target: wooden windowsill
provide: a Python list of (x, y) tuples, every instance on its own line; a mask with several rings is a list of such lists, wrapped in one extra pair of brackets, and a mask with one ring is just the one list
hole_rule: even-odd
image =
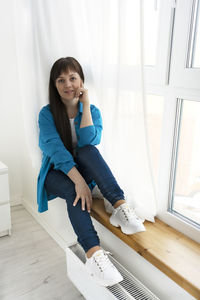
[(91, 216), (93, 217), (138, 253), (173, 280), (197, 299), (200, 299), (200, 247), (198, 243), (192, 240), (163, 222), (156, 218), (154, 223), (146, 221), (144, 224), (147, 231), (131, 235), (126, 235), (122, 233), (120, 228), (112, 226), (109, 221), (109, 214), (105, 211), (103, 199), (93, 199), (93, 203), (91, 212)]

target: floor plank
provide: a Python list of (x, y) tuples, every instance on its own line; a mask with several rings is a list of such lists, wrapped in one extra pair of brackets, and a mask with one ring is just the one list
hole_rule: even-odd
[(0, 237), (0, 299), (3, 300), (73, 300), (84, 300), (84, 298), (67, 277), (66, 272), (66, 264), (65, 253), (41, 226), (25, 209), (22, 205), (12, 206), (11, 209), (12, 229), (11, 236)]

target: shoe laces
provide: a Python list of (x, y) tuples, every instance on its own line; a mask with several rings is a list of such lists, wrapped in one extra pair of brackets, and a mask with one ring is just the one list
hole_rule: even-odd
[(102, 252), (93, 257), (94, 260), (96, 264), (102, 273), (107, 267), (112, 266), (113, 266), (112, 262), (109, 259), (107, 254), (109, 254), (113, 255), (108, 251), (103, 250)]
[(135, 213), (134, 209), (131, 207), (127, 205), (123, 205), (125, 206), (119, 206), (119, 209), (123, 212), (124, 216), (127, 221), (130, 220), (134, 220), (132, 219), (139, 221), (140, 221), (140, 220)]

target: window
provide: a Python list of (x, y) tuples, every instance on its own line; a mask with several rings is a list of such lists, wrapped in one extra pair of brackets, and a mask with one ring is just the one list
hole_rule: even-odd
[(176, 132), (174, 140), (174, 148), (172, 170), (170, 204), (169, 210), (185, 220), (191, 222), (195, 225), (200, 227), (200, 161), (199, 157), (200, 149), (200, 102), (177, 99), (177, 113), (176, 117), (177, 121), (175, 130)]
[(200, 23), (199, 19), (200, 13), (200, 7), (199, 2), (200, 1), (197, 0), (193, 1), (192, 12), (190, 30), (190, 34), (189, 43), (188, 56), (187, 67), (196, 68), (200, 68)]
[(143, 60), (144, 60), (146, 77), (148, 84), (154, 84), (158, 85), (164, 84), (168, 82), (168, 70), (170, 61), (170, 57), (172, 34), (172, 28), (174, 16), (174, 9), (172, 6), (172, 1), (144, 0), (142, 2), (143, 10), (143, 43), (144, 47)]
[[(152, 169), (155, 181), (157, 201), (158, 205), (158, 217), (166, 223), (200, 243), (200, 161), (199, 157), (200, 149), (200, 124), (199, 120), (200, 112), (200, 66), (199, 68), (200, 38), (200, 0), (187, 0), (175, 1), (168, 0), (159, 2), (157, 14), (158, 22), (157, 41), (156, 52), (155, 45), (152, 45), (152, 51), (156, 54), (156, 58), (149, 58), (150, 63), (145, 65), (147, 116), (147, 129)], [(151, 41), (155, 41), (154, 37)]]
[(200, 69), (199, 65), (200, 55), (199, 47), (200, 49), (199, 27), (200, 25), (199, 0), (183, 0), (177, 2), (175, 17), (173, 37), (171, 64), (170, 79), (170, 84), (177, 87), (196, 89), (200, 89)]

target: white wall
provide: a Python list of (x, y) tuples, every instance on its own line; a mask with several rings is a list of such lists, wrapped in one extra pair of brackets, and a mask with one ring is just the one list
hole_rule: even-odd
[[(30, 117), (24, 114), (23, 102), (21, 100), (21, 89), (28, 90), (29, 86), (27, 83), (31, 81), (30, 86), (32, 82), (31, 72), (30, 74), (30, 80), (28, 77), (26, 82), (22, 82), (21, 87), (19, 81), (20, 73), (24, 71), (18, 66), (18, 60), (20, 56), (17, 52), (18, 51), (16, 41), (16, 30), (13, 19), (14, 13), (14, 1), (10, 0), (8, 1), (4, 1), (1, 7), (0, 14), (1, 25), (0, 28), (1, 50), (0, 61), (1, 68), (0, 75), (0, 136), (0, 160), (8, 166), (10, 193), (10, 199), (11, 205), (21, 204), (24, 198), (31, 203), (35, 210), (37, 209), (36, 200), (36, 192), (37, 176), (40, 168), (41, 156), (38, 144), (38, 138), (36, 130), (31, 132), (29, 123), (35, 123), (37, 118), (37, 113), (33, 111), (29, 122), (26, 120)], [(31, 91), (26, 93), (27, 103), (30, 98)], [(33, 147), (30, 147), (30, 140), (33, 140)], [(29, 67), (25, 61), (24, 62), (24, 67)]]
[[(38, 112), (33, 111), (32, 119), (27, 123), (28, 116), (24, 115), (23, 104), (20, 98), (20, 91), (23, 87), (19, 85), (19, 77), (24, 70), (18, 69), (18, 64), (17, 57), (23, 60), (23, 54), (17, 55), (17, 47), (15, 37), (16, 30), (13, 23), (13, 0), (9, 1), (4, 1), (3, 7), (0, 11), (0, 18), (2, 26), (0, 26), (1, 51), (0, 60), (1, 69), (0, 74), (0, 81), (1, 85), (0, 90), (0, 160), (8, 166), (10, 194), (10, 199), (11, 205), (16, 205), (22, 203), (35, 217), (39, 218), (43, 225), (57, 233), (61, 240), (67, 243), (75, 241), (76, 237), (68, 218), (65, 200), (59, 199), (52, 201), (49, 205), (49, 209), (47, 212), (40, 214), (37, 211), (37, 177), (39, 172), (41, 161), (41, 153), (38, 144), (38, 134), (35, 123), (38, 117)], [(33, 123), (33, 128), (28, 128), (31, 122)], [(24, 90), (29, 88), (25, 85)], [(29, 96), (27, 92), (27, 102)], [(33, 140), (31, 148), (31, 139)], [(30, 81), (32, 76), (30, 73)]]
[(23, 132), (21, 108), (18, 85), (18, 78), (14, 35), (11, 14), (7, 13), (12, 9), (9, 1), (4, 1), (3, 6), (0, 11), (0, 17), (1, 23), (0, 30), (1, 48), (0, 63), (1, 67), (0, 76), (0, 160), (8, 166), (9, 173), (10, 195), (11, 203), (14, 204), (20, 203), (23, 195), (22, 178), (22, 159), (25, 146), (23, 142)]

